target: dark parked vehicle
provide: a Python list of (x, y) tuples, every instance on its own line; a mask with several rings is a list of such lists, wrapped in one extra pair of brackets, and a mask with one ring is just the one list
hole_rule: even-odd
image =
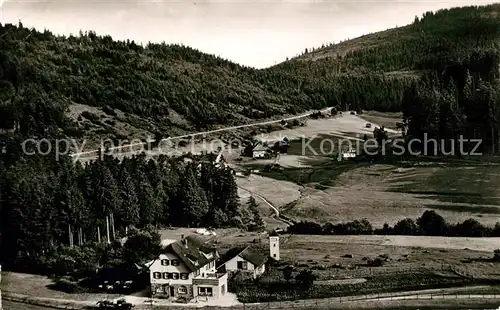
[(373, 126), (369, 123), (367, 123), (366, 126), (366, 128), (370, 128)]
[(121, 299), (114, 303), (113, 301), (109, 300), (102, 300), (98, 302), (97, 303), (97, 309), (101, 309), (112, 310), (110, 309), (117, 310), (129, 310), (133, 308), (134, 307), (131, 303), (127, 302), (126, 301), (125, 299)]
[(355, 115), (357, 114), (353, 111), (351, 111), (350, 113), (351, 115)]

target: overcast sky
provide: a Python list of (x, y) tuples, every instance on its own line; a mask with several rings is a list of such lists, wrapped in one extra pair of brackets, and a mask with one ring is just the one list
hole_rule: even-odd
[(124, 39), (128, 38), (141, 42), (153, 42), (182, 43), (208, 53), (218, 55), (241, 64), (260, 68), (269, 66), (294, 56), (307, 48), (319, 46), (324, 43), (336, 42), (372, 32), (407, 24), (413, 21), (415, 15), (421, 16), (426, 11), (449, 7), (490, 3), (495, 1), (477, 1), (451, 0), (447, 1), (425, 0), (404, 1), (396, 0), (355, 0), (349, 1), (327, 0), (276, 0), (272, 1), (202, 0), (185, 1), (159, 0), (154, 1), (140, 0), (133, 1), (123, 0), (82, 0), (78, 1), (64, 0), (53, 1), (35, 0), (1, 0), (3, 13), (3, 22), (17, 23), (20, 19), (25, 26), (33, 26), (40, 30), (46, 28), (56, 33), (65, 34), (77, 34), (79, 30), (94, 30), (99, 34), (109, 34), (115, 39)]

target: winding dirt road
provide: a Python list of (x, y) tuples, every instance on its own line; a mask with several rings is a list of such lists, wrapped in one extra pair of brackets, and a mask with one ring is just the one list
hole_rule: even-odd
[(277, 208), (263, 196), (249, 190), (240, 186), (237, 187), (241, 189), (242, 190), (248, 192), (249, 194), (258, 198), (268, 205), (274, 212), (275, 213), (275, 217), (283, 222), (288, 225), (291, 225), (292, 223), (280, 217), (280, 214), (278, 208)]
[[(235, 126), (226, 127), (218, 129), (206, 131), (166, 138), (161, 140), (160, 143), (164, 141), (168, 141), (178, 139), (187, 138), (215, 133), (244, 128), (280, 123), (282, 120), (287, 121), (308, 117), (312, 114), (310, 112), (299, 115), (290, 117), (277, 120), (266, 121), (257, 123), (247, 124)], [(71, 154), (70, 156), (79, 159), (83, 157), (86, 159), (96, 158), (99, 150), (93, 150), (89, 151)], [(114, 150), (123, 149), (143, 145), (143, 143), (136, 143), (127, 145), (112, 147), (108, 150)], [(321, 110), (321, 113), (329, 112), (332, 108), (331, 107)], [(92, 156), (84, 156), (86, 155), (94, 155)]]

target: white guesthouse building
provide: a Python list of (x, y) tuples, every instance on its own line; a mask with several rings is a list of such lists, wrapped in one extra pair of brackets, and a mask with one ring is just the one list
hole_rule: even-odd
[(155, 260), (147, 264), (150, 270), (151, 293), (154, 298), (183, 299), (188, 301), (194, 299), (203, 298), (203, 300), (219, 298), (227, 293), (227, 273), (217, 272), (216, 267), (216, 261), (219, 255), (216, 249), (206, 245), (203, 239), (197, 236), (193, 235), (182, 239), (167, 246), (159, 257)]
[(222, 272), (234, 273), (239, 272), (244, 274), (254, 279), (260, 276), (265, 272), (266, 268), (265, 264), (268, 259), (267, 255), (261, 253), (258, 249), (251, 246), (235, 248), (228, 251), (225, 256), (227, 260), (222, 265), (218, 267), (218, 270)]

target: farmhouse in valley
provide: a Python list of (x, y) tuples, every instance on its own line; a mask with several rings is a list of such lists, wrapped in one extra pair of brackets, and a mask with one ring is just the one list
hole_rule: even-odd
[(252, 151), (252, 157), (255, 158), (269, 158), (271, 153), (271, 149), (268, 147), (261, 144), (259, 144), (255, 146)]
[(161, 255), (153, 261), (147, 264), (150, 270), (151, 295), (156, 298), (167, 298), (177, 300), (184, 300), (188, 301), (197, 298), (202, 297), (205, 299), (216, 299), (223, 296), (227, 293), (227, 274), (224, 272), (217, 272), (216, 267), (216, 261), (219, 257), (219, 253), (216, 249), (205, 244), (204, 238), (194, 235), (186, 237), (182, 236), (180, 241), (173, 242), (166, 247)]
[(266, 269), (265, 263), (268, 261), (268, 256), (262, 253), (258, 248), (251, 246), (244, 247), (236, 247), (228, 251), (225, 255), (225, 261), (222, 265), (218, 267), (218, 270), (222, 272), (234, 273), (239, 272), (244, 274), (254, 279), (255, 279), (264, 273)]

